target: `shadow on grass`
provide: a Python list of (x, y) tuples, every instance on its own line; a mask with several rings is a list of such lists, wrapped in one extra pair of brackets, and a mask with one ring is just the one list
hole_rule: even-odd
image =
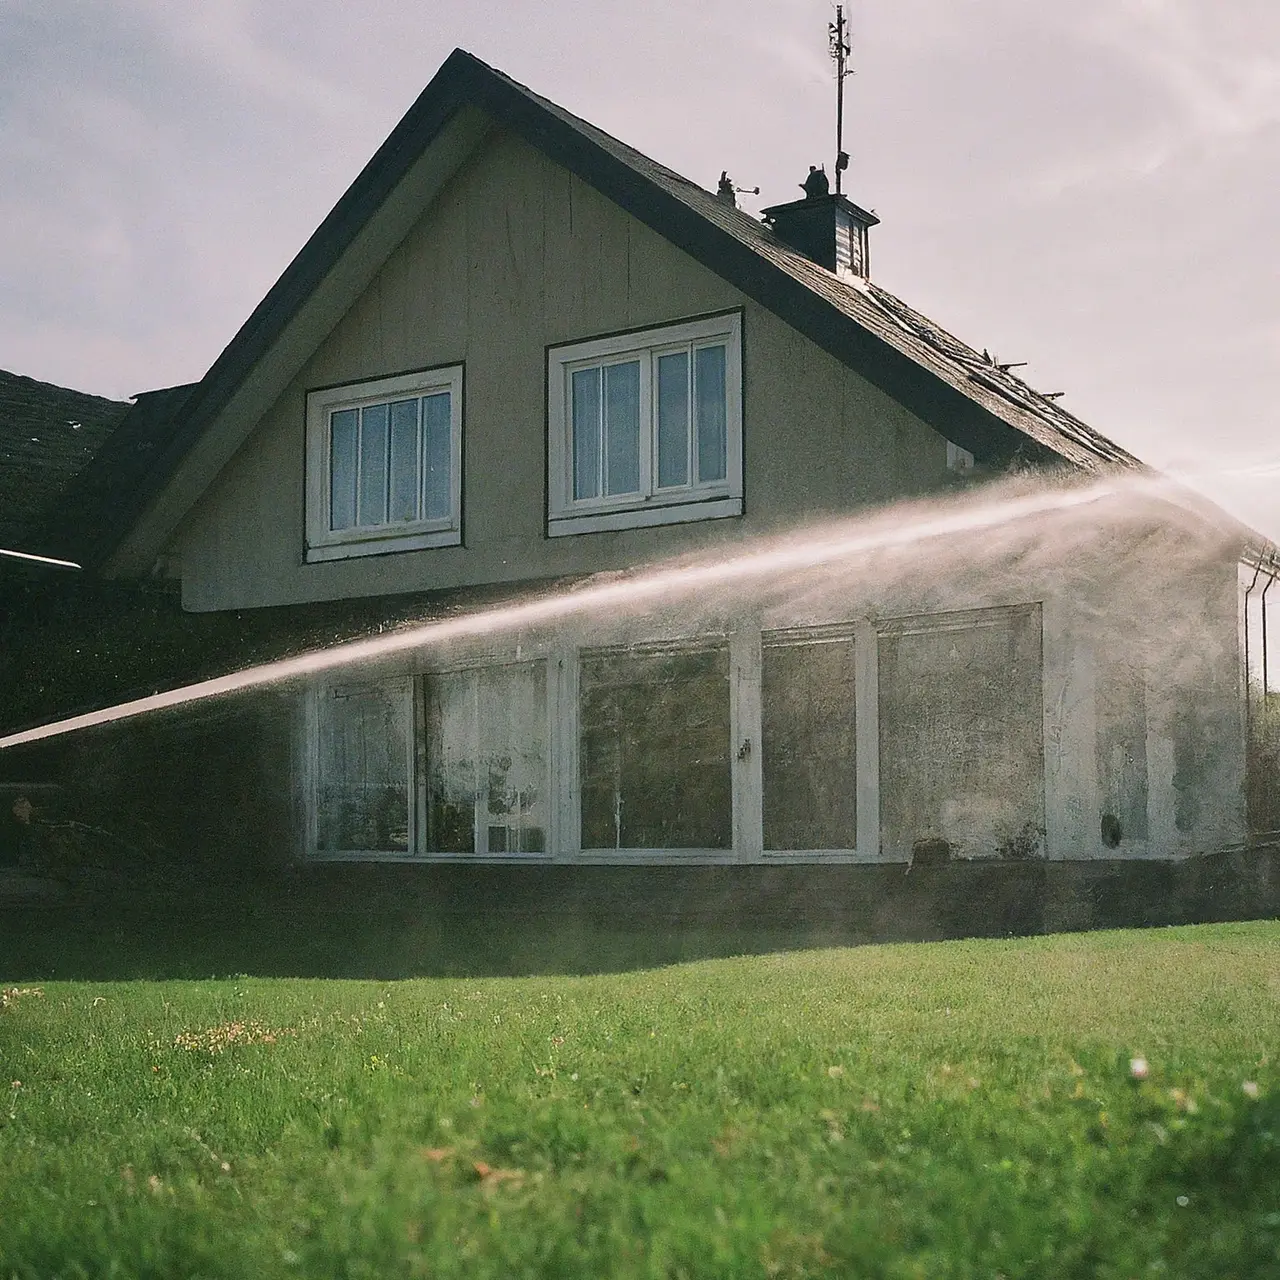
[(0, 906), (0, 981), (168, 979), (231, 975), (364, 978), (606, 973), (726, 956), (875, 942), (1028, 935), (1048, 932), (1261, 918), (1280, 915), (1280, 863), (1274, 850), (1254, 850), (1172, 862), (1085, 863), (994, 862), (931, 866), (683, 867), (491, 867), (348, 864), (302, 867), (249, 877), (198, 877), (189, 870), (125, 884), (82, 886), (54, 901)]

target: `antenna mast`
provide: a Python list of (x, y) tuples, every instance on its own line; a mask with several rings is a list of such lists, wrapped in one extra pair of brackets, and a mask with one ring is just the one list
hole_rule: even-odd
[(844, 80), (851, 72), (848, 63), (851, 52), (843, 5), (836, 5), (836, 20), (829, 24), (829, 49), (836, 66), (837, 100), (837, 156), (835, 164), (835, 192), (840, 195), (842, 174), (849, 166), (849, 157), (843, 148), (843, 112)]

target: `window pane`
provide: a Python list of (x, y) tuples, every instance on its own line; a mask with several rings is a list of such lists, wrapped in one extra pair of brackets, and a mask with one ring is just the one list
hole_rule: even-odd
[(422, 398), (423, 446), (423, 518), (428, 519), (444, 519), (452, 516), (452, 409), (450, 392), (443, 392)]
[(582, 843), (584, 848), (673, 848), (726, 849), (732, 846), (728, 656), (725, 648), (698, 652), (614, 653), (584, 657), (581, 665), (580, 750)]
[(418, 400), (394, 402), (390, 407), (391, 434), (390, 467), (390, 522), (417, 520), (418, 516), (419, 481), (418, 476)]
[(330, 418), (330, 461), (331, 481), (330, 504), (330, 528), (334, 530), (350, 528), (356, 523), (356, 493), (357, 411), (343, 410), (332, 414)]
[(387, 519), (388, 407), (386, 403), (367, 407), (361, 410), (359, 505), (359, 523), (363, 528), (385, 524)]
[(640, 483), (639, 462), (640, 365), (638, 361), (605, 367), (605, 398), (607, 477), (606, 489), (609, 494), (625, 494), (638, 492)]
[(427, 766), (426, 849), (433, 852), (471, 853), (475, 851), (475, 801), (478, 753), (475, 680), (471, 672), (431, 675), (424, 680)]
[(658, 487), (686, 485), (689, 481), (689, 357), (687, 352), (676, 352), (658, 358)]
[(850, 850), (856, 847), (856, 748), (854, 640), (844, 639), (766, 646), (763, 651), (762, 694), (763, 710), (762, 741), (764, 848), (772, 850)]
[(471, 853), (477, 851), (477, 823), (483, 823), (489, 853), (545, 852), (546, 845), (547, 785), (545, 663), (426, 676), (427, 848), (433, 852)]
[(322, 851), (408, 852), (409, 818), (408, 748), (410, 715), (409, 691), (406, 684), (328, 689), (320, 693), (317, 753), (317, 846)]
[(479, 729), (485, 795), (483, 805), (489, 852), (533, 853), (546, 851), (547, 803), (546, 723), (547, 719), (545, 663), (491, 669), (477, 673)]
[(961, 858), (980, 856), (1039, 856), (1043, 850), (1044, 815), (1043, 786), (1044, 772), (1040, 610), (1031, 606), (967, 626), (947, 625), (879, 637), (880, 771), (884, 849), (900, 857), (912, 857), (931, 847)]
[(727, 473), (726, 441), (727, 435), (726, 398), (726, 348), (721, 346), (699, 348), (695, 354), (695, 386), (697, 425), (698, 479), (702, 482), (723, 480)]
[(600, 497), (600, 472), (601, 450), (600, 427), (600, 368), (576, 370), (572, 375), (573, 493), (575, 499)]

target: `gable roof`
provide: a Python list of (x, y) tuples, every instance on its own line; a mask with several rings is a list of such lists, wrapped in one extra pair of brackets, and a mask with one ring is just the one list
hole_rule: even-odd
[[(1061, 460), (1085, 470), (1142, 465), (1133, 456), (876, 285), (842, 280), (786, 246), (763, 224), (461, 50), (456, 49), (199, 383), (150, 404), (142, 397), (121, 450), (133, 458), (114, 456), (83, 490), (80, 525), (63, 552), (122, 570), (144, 570), (198, 495), (201, 468), (207, 484), (253, 426), (241, 420), (218, 447), (211, 443), (211, 427), (282, 389), (308, 353), (305, 333), (319, 334), (320, 296), (346, 293), (348, 304), (370, 278), (352, 265), (357, 246), (398, 241), (388, 227), (406, 230), (433, 196), (494, 124), (512, 131), (796, 329), (979, 458), (1007, 457), (1020, 452), (1033, 461)], [(176, 479), (186, 469), (192, 473), (184, 488)]]
[(130, 405), (0, 370), (0, 548), (44, 555), (52, 549), (47, 524), (72, 481), (94, 457), (129, 410)]

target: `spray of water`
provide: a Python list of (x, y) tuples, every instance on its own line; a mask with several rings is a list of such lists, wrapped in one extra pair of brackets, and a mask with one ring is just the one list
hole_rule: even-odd
[(918, 508), (908, 515), (890, 513), (776, 540), (714, 560), (705, 558), (651, 569), (533, 599), (422, 624), (251, 667), (229, 674), (0, 737), (0, 751), (201, 701), (370, 662), (415, 649), (533, 627), (581, 615), (608, 616), (639, 608), (654, 607), (677, 596), (737, 589), (763, 581), (931, 543), (944, 546), (967, 535), (1033, 524), (1038, 517), (1090, 508), (1113, 499), (1162, 499), (1185, 507), (1188, 495), (1150, 474), (1125, 473), (1078, 486), (1040, 488), (1030, 492), (1003, 493), (974, 502)]
[(20, 561), (67, 569), (78, 570), (83, 567), (77, 563), (67, 560), (4, 548), (0, 548), (0, 557), (12, 558)]

